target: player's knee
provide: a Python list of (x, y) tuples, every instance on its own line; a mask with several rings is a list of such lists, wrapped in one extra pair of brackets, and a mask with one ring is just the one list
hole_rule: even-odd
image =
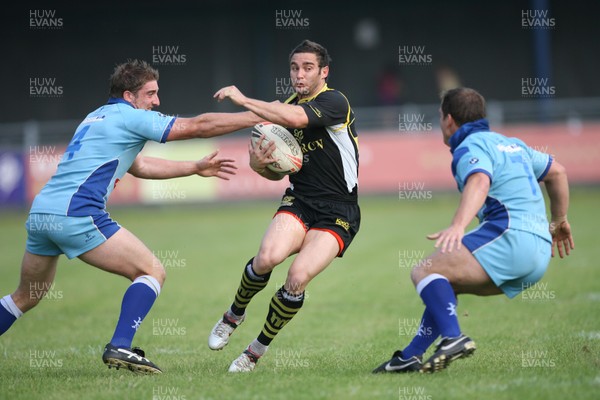
[(436, 261), (434, 256), (429, 256), (421, 259), (413, 264), (411, 272), (411, 280), (415, 286), (424, 278), (429, 275), (435, 273), (439, 273), (439, 267), (443, 265)]
[(294, 270), (290, 269), (286, 280), (285, 287), (288, 292), (296, 294), (302, 293), (312, 278), (309, 274), (304, 271), (300, 270)]
[(157, 280), (162, 287), (166, 278), (166, 271), (164, 267), (158, 258), (154, 258), (150, 266), (146, 264), (138, 266), (136, 273), (132, 276), (130, 278), (133, 282), (136, 278), (140, 276), (147, 275), (151, 276)]
[(153, 276), (159, 283), (162, 287), (166, 279), (166, 271), (163, 265), (159, 262), (157, 265), (153, 265), (151, 273), (147, 274)]
[[(281, 252), (274, 248), (266, 247), (261, 247), (258, 254), (255, 258), (254, 264), (256, 272), (263, 273), (267, 272), (271, 270), (282, 262), (287, 258), (287, 255), (282, 254)], [(261, 272), (257, 271), (261, 269)]]
[(433, 272), (431, 271), (426, 271), (426, 269), (421, 265), (414, 265), (411, 271), (411, 279), (413, 283), (415, 286), (424, 278), (431, 273)]

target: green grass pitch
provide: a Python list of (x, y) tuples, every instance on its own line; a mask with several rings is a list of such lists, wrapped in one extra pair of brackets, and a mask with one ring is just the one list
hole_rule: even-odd
[[(276, 268), (267, 289), (259, 293), (248, 308), (248, 317), (223, 351), (213, 352), (206, 345), (208, 332), (232, 300), (244, 263), (254, 255), (278, 201), (157, 208), (114, 208), (110, 215), (141, 238), (167, 266), (167, 281), (157, 302), (138, 332), (134, 344), (145, 349), (149, 357), (165, 371), (161, 376), (138, 376), (126, 371), (108, 370), (101, 362), (102, 349), (113, 333), (127, 279), (96, 270), (77, 260), (60, 259), (56, 280), (44, 301), (0, 337), (0, 399), (277, 399), (413, 399), (426, 400), (459, 399), (593, 399), (600, 393), (600, 247), (597, 243), (599, 189), (581, 188), (572, 191), (570, 218), (575, 234), (576, 250), (565, 260), (553, 259), (542, 281), (517, 298), (461, 296), (458, 309), (463, 330), (476, 341), (478, 348), (473, 357), (457, 361), (440, 374), (372, 375), (371, 370), (412, 339), (423, 309), (409, 278), (410, 264), (434, 248), (424, 235), (446, 227), (458, 202), (458, 194), (433, 194), (432, 199), (408, 201), (392, 197), (363, 197), (361, 203), (363, 218), (361, 231), (343, 258), (337, 260), (308, 286), (305, 305), (293, 321), (283, 329), (252, 374), (227, 374), (228, 365), (260, 331), (272, 293), (284, 282), (289, 261)], [(25, 241), (24, 213), (0, 213), (0, 296), (14, 291)]]

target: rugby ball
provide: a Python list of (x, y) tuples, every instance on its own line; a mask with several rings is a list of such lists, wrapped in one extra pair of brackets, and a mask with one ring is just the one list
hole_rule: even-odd
[(251, 137), (252, 148), (254, 148), (262, 135), (266, 136), (262, 144), (263, 147), (271, 142), (275, 143), (276, 148), (273, 153), (273, 157), (278, 160), (266, 166), (271, 170), (283, 174), (293, 174), (298, 172), (302, 167), (303, 159), (303, 155), (299, 144), (291, 133), (285, 128), (279, 125), (268, 122), (263, 122), (254, 126)]

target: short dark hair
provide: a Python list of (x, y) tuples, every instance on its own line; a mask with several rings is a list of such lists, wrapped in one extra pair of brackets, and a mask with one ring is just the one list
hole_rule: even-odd
[(315, 42), (308, 40), (304, 40), (298, 45), (293, 49), (289, 56), (290, 63), (293, 55), (297, 53), (311, 53), (316, 55), (318, 63), (319, 68), (321, 68), (329, 65), (331, 61), (331, 58), (326, 48), (319, 44)]
[(441, 109), (444, 119), (449, 113), (459, 127), (466, 123), (478, 120), (486, 117), (486, 109), (485, 100), (483, 96), (475, 90), (470, 88), (461, 87), (447, 90), (442, 95)]
[(115, 68), (110, 78), (110, 91), (109, 93), (111, 97), (122, 98), (125, 91), (129, 91), (133, 93), (137, 92), (147, 82), (159, 79), (159, 72), (145, 61), (134, 59), (118, 65)]

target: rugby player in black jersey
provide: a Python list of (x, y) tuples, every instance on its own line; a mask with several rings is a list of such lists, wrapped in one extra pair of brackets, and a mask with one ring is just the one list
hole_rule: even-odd
[[(327, 267), (337, 257), (342, 257), (359, 229), (360, 211), (357, 200), (358, 182), (358, 149), (357, 136), (354, 126), (354, 115), (348, 100), (342, 93), (327, 86), (330, 58), (326, 48), (314, 42), (306, 40), (293, 49), (289, 57), (291, 82), (296, 92), (285, 102), (267, 102), (246, 97), (234, 86), (223, 87), (214, 95), (218, 101), (228, 99), (270, 122), (284, 126), (295, 136), (303, 151), (303, 168), (297, 173), (289, 176), (290, 185), (283, 196), (279, 207), (261, 242), (258, 253), (245, 264), (241, 281), (230, 307), (215, 325), (208, 338), (209, 348), (219, 350), (228, 344), (229, 337), (244, 320), (246, 308), (253, 297), (267, 285), (272, 270), (290, 256), (295, 255), (288, 272), (285, 284), (277, 290), (270, 302), (267, 316), (262, 331), (230, 366), (229, 372), (251, 372), (280, 330), (290, 321), (303, 305), (305, 289), (310, 281)], [(262, 137), (255, 147), (249, 146), (251, 168), (266, 179), (279, 180), (285, 177), (265, 167), (275, 160), (272, 156), (274, 144), (262, 147)]]

